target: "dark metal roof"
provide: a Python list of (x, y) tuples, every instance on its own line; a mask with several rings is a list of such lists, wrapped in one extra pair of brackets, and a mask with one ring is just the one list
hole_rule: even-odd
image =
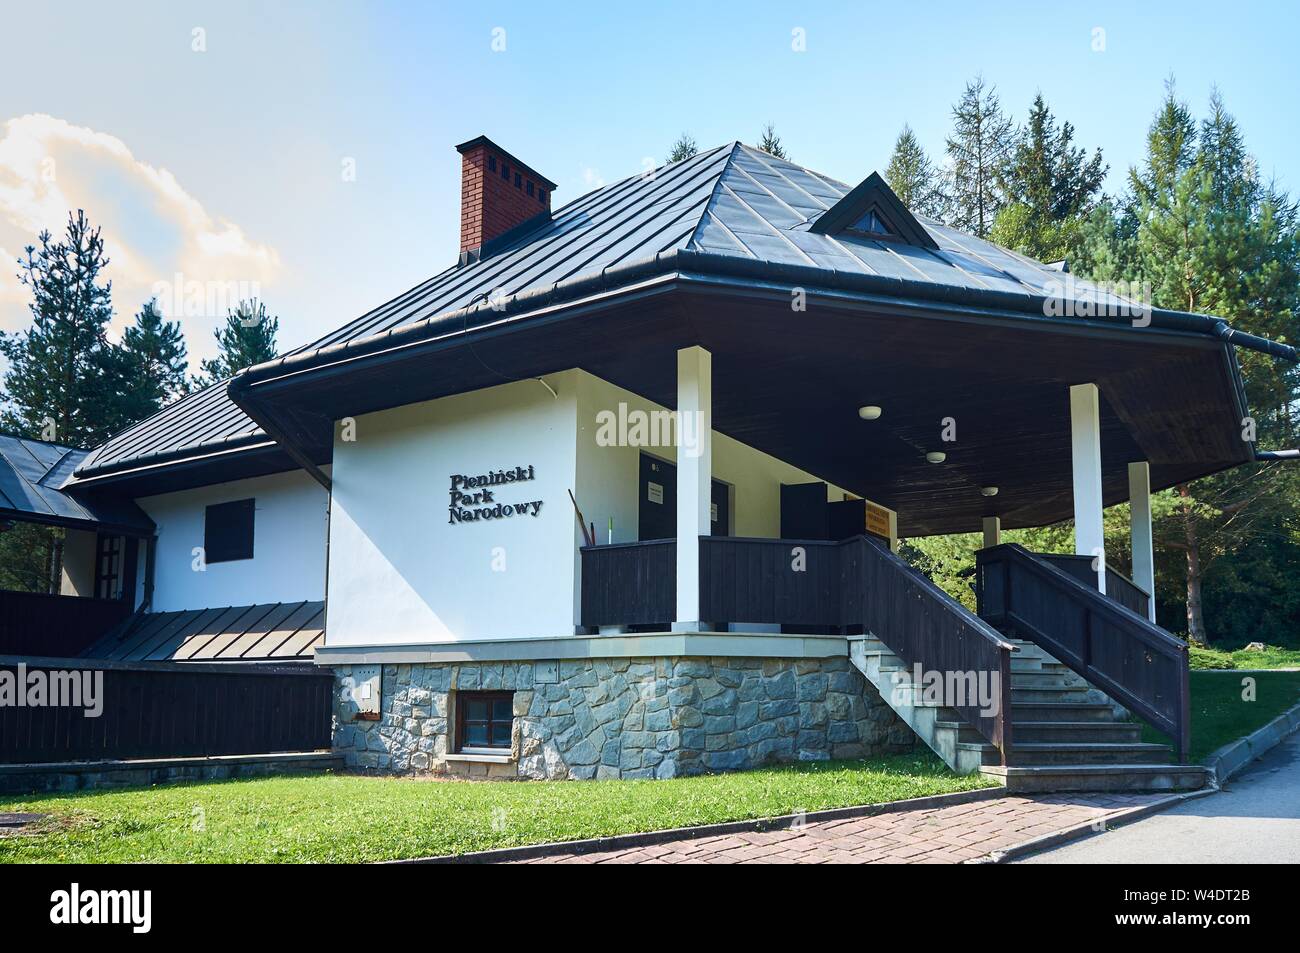
[[(1114, 309), (1129, 302), (1073, 277), (1064, 289), (1062, 271), (918, 216), (932, 247), (847, 233), (819, 234), (812, 226), (852, 191), (847, 185), (737, 142), (605, 187), (578, 198), (481, 260), (446, 270), (323, 337), (235, 378), (238, 386), (305, 367), (338, 354), (380, 349), (388, 339), (466, 329), (496, 308), (545, 302), (593, 284), (636, 281), (655, 273), (694, 267), (755, 278), (859, 284), (878, 293), (914, 296), (952, 303), (975, 298), (1009, 310), (1042, 314), (1041, 299), (1064, 294)], [(256, 446), (270, 440), (229, 398), (223, 383), (187, 398), (101, 446), (77, 473), (81, 479), (150, 462), (161, 463), (224, 447)], [(1185, 315), (1192, 331), (1215, 332), (1213, 319)], [(1228, 331), (1244, 343), (1250, 336)]]
[(131, 534), (149, 535), (153, 532), (154, 524), (132, 501), (105, 498), (92, 500), (78, 499), (61, 488), (88, 455), (89, 451), (37, 440), (0, 435), (0, 519), (25, 521), (83, 529), (112, 529)]
[(121, 661), (185, 661), (192, 662), (311, 661), (315, 647), (324, 641), (324, 602), (315, 601), (137, 614), (107, 634), (83, 653), (83, 657)]

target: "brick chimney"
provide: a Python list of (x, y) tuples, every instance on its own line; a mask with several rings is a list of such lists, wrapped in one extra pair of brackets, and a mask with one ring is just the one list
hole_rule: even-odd
[(456, 146), (462, 157), (462, 191), (460, 241), (461, 264), (478, 260), (482, 256), (485, 245), (524, 223), (550, 213), (552, 192), (556, 186), (483, 135)]

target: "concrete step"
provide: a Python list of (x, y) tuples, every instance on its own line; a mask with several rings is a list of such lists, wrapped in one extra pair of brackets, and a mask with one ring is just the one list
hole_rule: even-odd
[(1077, 703), (1088, 702), (1103, 703), (1107, 701), (1105, 694), (1085, 683), (1078, 685), (1051, 688), (1043, 687), (1022, 687), (1015, 685), (1013, 678), (1012, 695), (1013, 703), (1043, 704), (1048, 703)]
[(1207, 783), (1207, 773), (1203, 767), (1190, 765), (1146, 764), (1108, 765), (1068, 764), (1043, 766), (1010, 766), (992, 765), (981, 768), (982, 773), (1000, 779), (1006, 786), (1008, 793), (1078, 792), (1123, 792), (1197, 790)]
[(1136, 742), (1023, 742), (1013, 736), (1010, 762), (1018, 766), (1069, 764), (1158, 764), (1168, 761), (1172, 750), (1166, 745)]
[(1105, 722), (1115, 722), (1116, 718), (1112, 708), (1109, 704), (1085, 701), (1061, 702), (1024, 701), (1013, 695), (1011, 706), (1011, 714), (1013, 725), (1030, 722), (1086, 721)]
[(1130, 722), (1085, 721), (1037, 721), (1013, 722), (1013, 743), (1138, 742), (1141, 735), (1141, 725)]
[(1060, 671), (1043, 670), (1035, 672), (1012, 672), (1011, 681), (1013, 691), (1020, 689), (1061, 689), (1072, 688), (1087, 689), (1091, 687), (1083, 678), (1068, 670)]

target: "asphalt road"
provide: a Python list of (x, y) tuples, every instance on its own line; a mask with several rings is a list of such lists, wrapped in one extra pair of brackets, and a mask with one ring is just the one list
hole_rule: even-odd
[(1021, 863), (1127, 864), (1132, 863), (1300, 863), (1300, 733), (1295, 734), (1240, 774), (1216, 794), (1192, 800), (1152, 817), (1070, 844), (1026, 858)]

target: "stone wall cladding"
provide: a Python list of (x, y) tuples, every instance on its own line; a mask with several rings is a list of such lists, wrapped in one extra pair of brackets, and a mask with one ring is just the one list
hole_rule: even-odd
[[(563, 661), (382, 665), (379, 721), (353, 721), (342, 696), (336, 706), (334, 745), (351, 768), (398, 774), (428, 772), (540, 779), (647, 779), (751, 768), (771, 763), (863, 757), (912, 749), (916, 737), (845, 658), (806, 660), (743, 658), (672, 658), (660, 657)], [(515, 692), (511, 764), (490, 764), (447, 761), (456, 691), (511, 690)], [(334, 668), (339, 683), (351, 673), (348, 665)]]

